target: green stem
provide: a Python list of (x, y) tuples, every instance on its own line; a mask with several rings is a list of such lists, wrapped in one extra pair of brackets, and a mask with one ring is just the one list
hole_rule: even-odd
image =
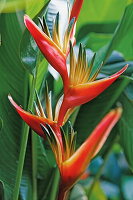
[[(24, 162), (26, 151), (27, 144), (29, 132), (29, 126), (26, 124), (24, 124), (24, 126), (22, 138), (20, 152), (17, 171), (16, 178), (16, 179), (13, 195), (13, 200), (18, 200), (19, 195), (19, 191), (21, 180), (22, 174), (24, 163)], [(33, 81), (31, 82), (33, 82), (30, 94), (28, 106), (28, 110), (31, 110), (33, 105), (34, 96), (35, 86), (36, 79), (33, 76)]]
[(118, 138), (117, 136), (113, 141), (106, 154), (104, 158), (104, 160), (97, 173), (94, 178), (92, 183), (87, 193), (88, 199), (89, 200), (91, 197), (92, 192), (95, 186), (95, 185), (99, 179), (104, 168), (108, 160), (108, 158), (111, 152), (113, 146), (116, 142)]
[(58, 168), (58, 166), (55, 171), (55, 174), (52, 186), (50, 195), (49, 200), (56, 200), (57, 194), (59, 183), (60, 176)]
[(32, 172), (33, 186), (33, 200), (37, 200), (37, 136), (35, 132), (33, 130), (32, 132)]
[[(29, 126), (26, 124), (24, 124), (24, 126), (22, 138), (20, 152), (19, 158), (17, 171), (15, 185), (13, 195), (13, 200), (18, 200), (19, 194), (19, 190), (21, 182), (22, 175), (24, 163), (26, 151), (28, 139), (29, 133)], [(30, 90), (30, 95), (28, 105), (28, 110), (32, 110), (34, 98), (35, 91), (35, 87), (37, 78), (37, 72), (40, 60), (40, 56), (38, 56), (35, 72), (35, 74), (32, 79), (32, 84)], [(36, 185), (32, 186), (35, 187), (35, 186)]]
[[(32, 131), (32, 173), (33, 189), (33, 200), (37, 200), (37, 137), (38, 137), (34, 131)], [(40, 54), (38, 54), (38, 57), (36, 65), (35, 74), (34, 78), (35, 78), (34, 92), (35, 94), (35, 89), (37, 78), (38, 71), (38, 67), (40, 62)], [(33, 108), (33, 105), (32, 106)], [(32, 108), (31, 109), (32, 111)]]
[(46, 189), (43, 197), (42, 200), (46, 200), (48, 196), (48, 192), (49, 193), (54, 177), (55, 173), (52, 169), (51, 174), (51, 176)]

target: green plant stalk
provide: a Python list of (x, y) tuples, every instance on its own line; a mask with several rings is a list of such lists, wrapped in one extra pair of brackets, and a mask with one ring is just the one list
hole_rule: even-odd
[[(27, 144), (29, 132), (29, 126), (26, 124), (24, 124), (24, 127), (23, 132), (21, 145), (19, 158), (17, 172), (15, 185), (13, 195), (13, 200), (18, 200), (19, 195), (19, 191), (21, 180), (22, 174), (24, 163), (24, 162), (26, 151)], [(35, 89), (36, 78), (34, 76), (32, 82), (33, 83), (31, 89), (29, 100), (28, 106), (28, 110), (31, 110), (33, 106), (34, 95)]]
[[(38, 137), (34, 131), (32, 131), (32, 141), (31, 139), (32, 143), (32, 173), (33, 189), (33, 200), (37, 200), (37, 137)], [(38, 53), (38, 56), (36, 65), (35, 74), (34, 79), (35, 77), (34, 94), (35, 92), (36, 83), (37, 79), (38, 69), (40, 62), (40, 53)], [(33, 107), (33, 102), (32, 104), (31, 111)], [(34, 98), (33, 99), (34, 101)]]
[(99, 179), (104, 168), (108, 160), (108, 158), (111, 152), (113, 146), (116, 142), (118, 139), (117, 135), (112, 142), (112, 144), (108, 150), (104, 158), (104, 161), (98, 171), (95, 177), (94, 178), (92, 183), (87, 193), (88, 199), (89, 200), (91, 197), (92, 192), (95, 186), (95, 185)]
[(51, 190), (51, 191), (50, 195), (49, 200), (56, 200), (57, 196), (58, 188), (59, 184), (60, 176), (59, 172), (58, 167), (56, 167), (55, 172), (53, 183)]
[(45, 191), (45, 193), (42, 199), (42, 200), (46, 200), (48, 193), (50, 189), (50, 187), (52, 183), (54, 178), (55, 173), (52, 169), (51, 176), (51, 177), (48, 183), (47, 187)]
[(37, 200), (37, 137), (38, 137), (34, 131), (32, 131), (32, 173), (33, 187), (33, 200)]
[[(19, 194), (19, 190), (21, 182), (22, 175), (24, 163), (26, 151), (28, 139), (29, 133), (29, 126), (26, 124), (24, 124), (24, 127), (23, 132), (21, 145), (19, 158), (17, 172), (15, 184), (13, 195), (13, 200), (18, 200)], [(37, 78), (37, 74), (38, 68), (40, 61), (40, 56), (38, 53), (38, 57), (36, 65), (35, 74), (33, 75), (32, 82), (30, 89), (30, 95), (28, 105), (28, 110), (32, 110), (33, 106), (35, 90), (36, 82)], [(35, 179), (33, 179), (33, 186), (35, 190), (33, 194), (33, 195), (36, 199), (35, 198), (32, 200), (36, 200), (37, 198), (36, 195), (37, 197), (37, 187)], [(36, 170), (33, 165), (33, 174), (35, 174), (35, 170)], [(36, 186), (36, 190), (35, 188)]]

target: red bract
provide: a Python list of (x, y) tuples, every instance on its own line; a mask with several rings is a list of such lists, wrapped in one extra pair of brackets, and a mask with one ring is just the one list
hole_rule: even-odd
[(85, 49), (80, 44), (78, 57), (77, 60), (72, 46), (70, 43), (70, 68), (68, 85), (63, 87), (67, 88), (64, 92), (64, 96), (62, 104), (60, 109), (58, 121), (58, 124), (61, 125), (63, 124), (63, 120), (66, 113), (69, 109), (72, 109), (77, 106), (81, 105), (90, 101), (96, 97), (100, 94), (114, 82), (123, 72), (127, 69), (128, 65), (125, 66), (119, 71), (113, 75), (103, 79), (97, 80), (95, 80), (100, 71), (101, 67), (98, 68), (95, 73), (92, 74), (93, 64), (94, 66), (95, 55), (95, 53), (93, 57), (91, 63), (89, 67), (88, 66)]
[(90, 161), (99, 151), (105, 142), (108, 136), (112, 129), (119, 119), (121, 115), (122, 111), (122, 109), (121, 108), (117, 108), (108, 113), (103, 119), (97, 126), (88, 138), (77, 150), (72, 156), (62, 163), (60, 170), (61, 176), (60, 193), (59, 191), (60, 197), (59, 195), (59, 200), (63, 200), (64, 199), (63, 196), (65, 196), (67, 192), (79, 179), (84, 172), (88, 165)]
[(86, 169), (91, 160), (99, 151), (105, 142), (110, 132), (121, 116), (122, 110), (120, 107), (109, 112), (97, 126), (92, 133), (82, 145), (75, 151), (75, 133), (71, 126), (71, 132), (67, 133), (61, 131), (62, 133), (63, 151), (60, 150), (61, 148), (57, 137), (56, 139), (56, 134), (50, 125), (46, 125), (46, 127), (44, 127), (41, 123), (41, 126), (43, 130), (47, 135), (48, 140), (54, 153), (55, 153), (55, 157), (60, 171), (61, 179), (60, 185), (59, 196), (58, 200), (64, 200), (67, 193), (71, 188), (80, 178)]
[(85, 0), (75, 0), (72, 8), (69, 21), (71, 21), (74, 17), (75, 19), (75, 21), (73, 29), (71, 33), (71, 34), (70, 38), (74, 45), (74, 42), (76, 42), (76, 40), (74, 36), (75, 36), (75, 32), (76, 24), (78, 17), (80, 13), (80, 11), (82, 7), (83, 1)]
[(35, 106), (36, 112), (37, 115), (34, 115), (28, 112), (24, 111), (21, 107), (17, 105), (10, 95), (8, 95), (8, 97), (11, 103), (21, 117), (35, 132), (39, 135), (45, 139), (46, 139), (46, 136), (41, 127), (40, 124), (44, 124), (42, 125), (46, 126), (46, 124), (49, 124), (52, 128), (56, 134), (57, 137), (59, 142), (62, 149), (63, 151), (62, 143), (62, 139), (59, 126), (58, 125), (54, 120), (51, 112), (51, 108), (50, 101), (47, 98), (47, 102), (49, 101), (48, 106), (46, 103), (47, 115), (48, 116), (47, 118), (43, 111), (41, 106), (40, 101), (38, 107), (37, 106), (37, 105)]
[(40, 122), (41, 123), (45, 125), (47, 123), (51, 124), (51, 125), (54, 123), (46, 118), (41, 117), (34, 115), (33, 115), (28, 112), (24, 111), (21, 107), (17, 105), (10, 95), (8, 97), (11, 103), (14, 107), (23, 120), (36, 132), (42, 137), (46, 138), (46, 137), (40, 126)]
[(63, 80), (65, 84), (67, 84), (66, 79), (67, 81), (68, 77), (66, 65), (66, 59), (65, 55), (61, 50), (56, 44), (56, 43), (47, 36), (27, 15), (25, 15), (24, 20), (25, 24), (27, 28), (28, 29), (35, 40), (42, 53), (43, 53), (48, 62), (59, 72), (62, 77)]
[(75, 0), (71, 11), (70, 20), (71, 21), (72, 17), (73, 19), (74, 17), (76, 22), (80, 13), (81, 7), (82, 9), (82, 5), (84, 0)]
[[(95, 98), (96, 97), (100, 94), (114, 82), (127, 68), (129, 66), (127, 65), (124, 67), (119, 71), (113, 75), (103, 79), (93, 81), (95, 80), (92, 79), (82, 83), (82, 81), (74, 85), (74, 82), (72, 86), (71, 84), (71, 82), (67, 91), (64, 95), (63, 103), (62, 103), (59, 115), (58, 123), (61, 125), (62, 125), (64, 116), (68, 109), (75, 107), (88, 102)], [(80, 75), (73, 75), (74, 80), (77, 76), (79, 77)], [(84, 75), (84, 76), (87, 74), (81, 74)], [(78, 70), (77, 68), (76, 70)]]

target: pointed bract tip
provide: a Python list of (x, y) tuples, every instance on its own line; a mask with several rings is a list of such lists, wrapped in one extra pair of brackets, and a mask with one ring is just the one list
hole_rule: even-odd
[(123, 73), (124, 73), (128, 67), (130, 65), (127, 64), (118, 72)]
[(111, 76), (109, 77), (112, 77), (119, 76), (125, 72), (129, 65), (128, 64), (126, 65), (120, 70)]
[(27, 15), (24, 15), (24, 23), (27, 28), (29, 24), (34, 23), (32, 19)]
[(122, 106), (121, 108), (120, 106), (116, 108), (111, 110), (110, 113), (121, 115), (123, 111)]
[(119, 112), (119, 115), (121, 115), (123, 111), (122, 107), (119, 107), (115, 109), (118, 114)]
[(25, 23), (30, 20), (31, 20), (29, 16), (25, 14), (24, 17), (24, 21)]
[(24, 110), (19, 106), (17, 105), (10, 94), (9, 93), (8, 98), (10, 102), (13, 106), (15, 109), (20, 110)]
[(11, 94), (9, 92), (8, 97), (9, 101), (13, 100), (12, 99)]

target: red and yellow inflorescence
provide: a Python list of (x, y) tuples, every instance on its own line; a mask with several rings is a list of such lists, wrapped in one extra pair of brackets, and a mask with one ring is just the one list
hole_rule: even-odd
[[(35, 115), (23, 110), (20, 106), (17, 105), (9, 94), (9, 100), (23, 120), (38, 134), (45, 139), (47, 139), (55, 155), (56, 161), (60, 171), (61, 181), (58, 200), (62, 200), (65, 199), (66, 194), (82, 175), (93, 157), (98, 153), (106, 140), (111, 130), (120, 118), (122, 112), (122, 108), (117, 108), (110, 111), (101, 121), (82, 145), (75, 151), (75, 136), (76, 134), (71, 126), (69, 133), (64, 133), (62, 126), (65, 124), (69, 117), (74, 111), (76, 107), (90, 101), (99, 95), (107, 88), (126, 70), (127, 66), (123, 67), (121, 70), (109, 77), (97, 80), (96, 79), (100, 69), (100, 67), (96, 72), (92, 74), (92, 70), (94, 62), (95, 54), (90, 65), (88, 66), (85, 49), (80, 44), (78, 56), (76, 59), (73, 47), (75, 43), (75, 35), (74, 37), (76, 23), (84, 0), (75, 0), (71, 10), (67, 28), (65, 32), (63, 42), (61, 42), (59, 31), (59, 13), (56, 17), (52, 37), (50, 34), (46, 23), (44, 19), (40, 21), (42, 27), (42, 31), (26, 14), (24, 18), (25, 25), (33, 37), (44, 56), (56, 71), (58, 71), (62, 78), (64, 87), (63, 94), (57, 103), (54, 114), (53, 114), (51, 97), (49, 94), (48, 89), (46, 89), (45, 99), (46, 103), (46, 114), (43, 109), (39, 98), (37, 94), (37, 101), (35, 108), (36, 113)], [(68, 53), (70, 58), (69, 67), (68, 71), (67, 61)]]

